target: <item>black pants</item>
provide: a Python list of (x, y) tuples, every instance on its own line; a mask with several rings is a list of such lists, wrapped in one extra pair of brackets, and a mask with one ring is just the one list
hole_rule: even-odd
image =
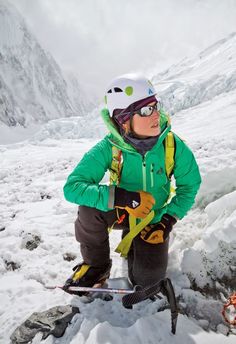
[[(81, 253), (85, 263), (92, 266), (102, 266), (108, 263), (110, 258), (110, 253), (108, 227), (111, 227), (117, 219), (117, 210), (105, 212), (92, 208), (84, 206), (79, 206), (78, 216), (75, 222), (75, 232), (76, 238), (80, 243)], [(145, 286), (152, 284), (165, 277), (168, 260), (168, 238), (163, 244), (149, 244), (145, 242), (137, 235), (134, 239), (130, 250), (128, 254), (128, 270), (129, 278), (133, 284), (138, 284)], [(123, 230), (124, 235), (128, 232), (129, 228), (128, 219), (128, 213), (124, 210), (119, 210), (119, 217), (124, 214), (126, 214), (125, 220), (119, 225), (116, 224), (114, 228)]]

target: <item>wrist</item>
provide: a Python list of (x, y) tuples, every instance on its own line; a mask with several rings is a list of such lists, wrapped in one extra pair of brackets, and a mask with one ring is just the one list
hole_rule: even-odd
[(136, 192), (128, 191), (124, 189), (119, 187), (115, 187), (115, 191), (114, 204), (115, 207), (125, 207), (127, 206), (134, 209), (135, 208), (140, 205), (140, 196), (139, 192)]
[(172, 227), (176, 224), (177, 220), (175, 217), (166, 213), (166, 214), (163, 215), (161, 221), (164, 225)]

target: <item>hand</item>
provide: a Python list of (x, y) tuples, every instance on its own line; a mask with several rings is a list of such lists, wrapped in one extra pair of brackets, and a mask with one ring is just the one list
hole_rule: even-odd
[(149, 214), (152, 209), (153, 205), (155, 204), (155, 200), (151, 194), (143, 191), (132, 192), (121, 188), (116, 187), (115, 192), (115, 208), (125, 209), (129, 214), (137, 218), (144, 218)]
[(173, 227), (173, 226), (177, 221), (174, 217), (168, 214), (164, 214), (161, 219), (161, 221), (156, 224), (152, 224), (147, 226), (142, 230), (140, 235), (143, 240), (148, 243), (152, 244), (156, 244), (163, 243), (168, 237)]

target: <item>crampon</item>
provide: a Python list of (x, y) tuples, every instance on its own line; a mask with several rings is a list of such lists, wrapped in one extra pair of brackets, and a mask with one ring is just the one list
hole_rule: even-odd
[(224, 319), (229, 325), (234, 326), (236, 327), (236, 292), (235, 292), (228, 298), (227, 302), (224, 305), (222, 310), (222, 314), (224, 318)]

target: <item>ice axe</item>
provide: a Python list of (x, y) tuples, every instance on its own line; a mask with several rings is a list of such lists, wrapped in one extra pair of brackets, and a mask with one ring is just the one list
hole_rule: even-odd
[(45, 287), (48, 289), (52, 289), (59, 288), (71, 294), (76, 294), (81, 292), (94, 293), (102, 293), (119, 294), (123, 294), (122, 303), (124, 307), (132, 309), (133, 305), (145, 300), (151, 298), (155, 296), (160, 292), (167, 297), (168, 302), (170, 306), (171, 314), (171, 330), (174, 335), (176, 332), (177, 321), (178, 313), (178, 309), (175, 295), (173, 287), (170, 279), (166, 278), (150, 286), (142, 287), (138, 285), (135, 286), (134, 289), (126, 289), (104, 288), (99, 288), (95, 286), (93, 287), (67, 286), (69, 287), (65, 288), (60, 286), (56, 287)]

